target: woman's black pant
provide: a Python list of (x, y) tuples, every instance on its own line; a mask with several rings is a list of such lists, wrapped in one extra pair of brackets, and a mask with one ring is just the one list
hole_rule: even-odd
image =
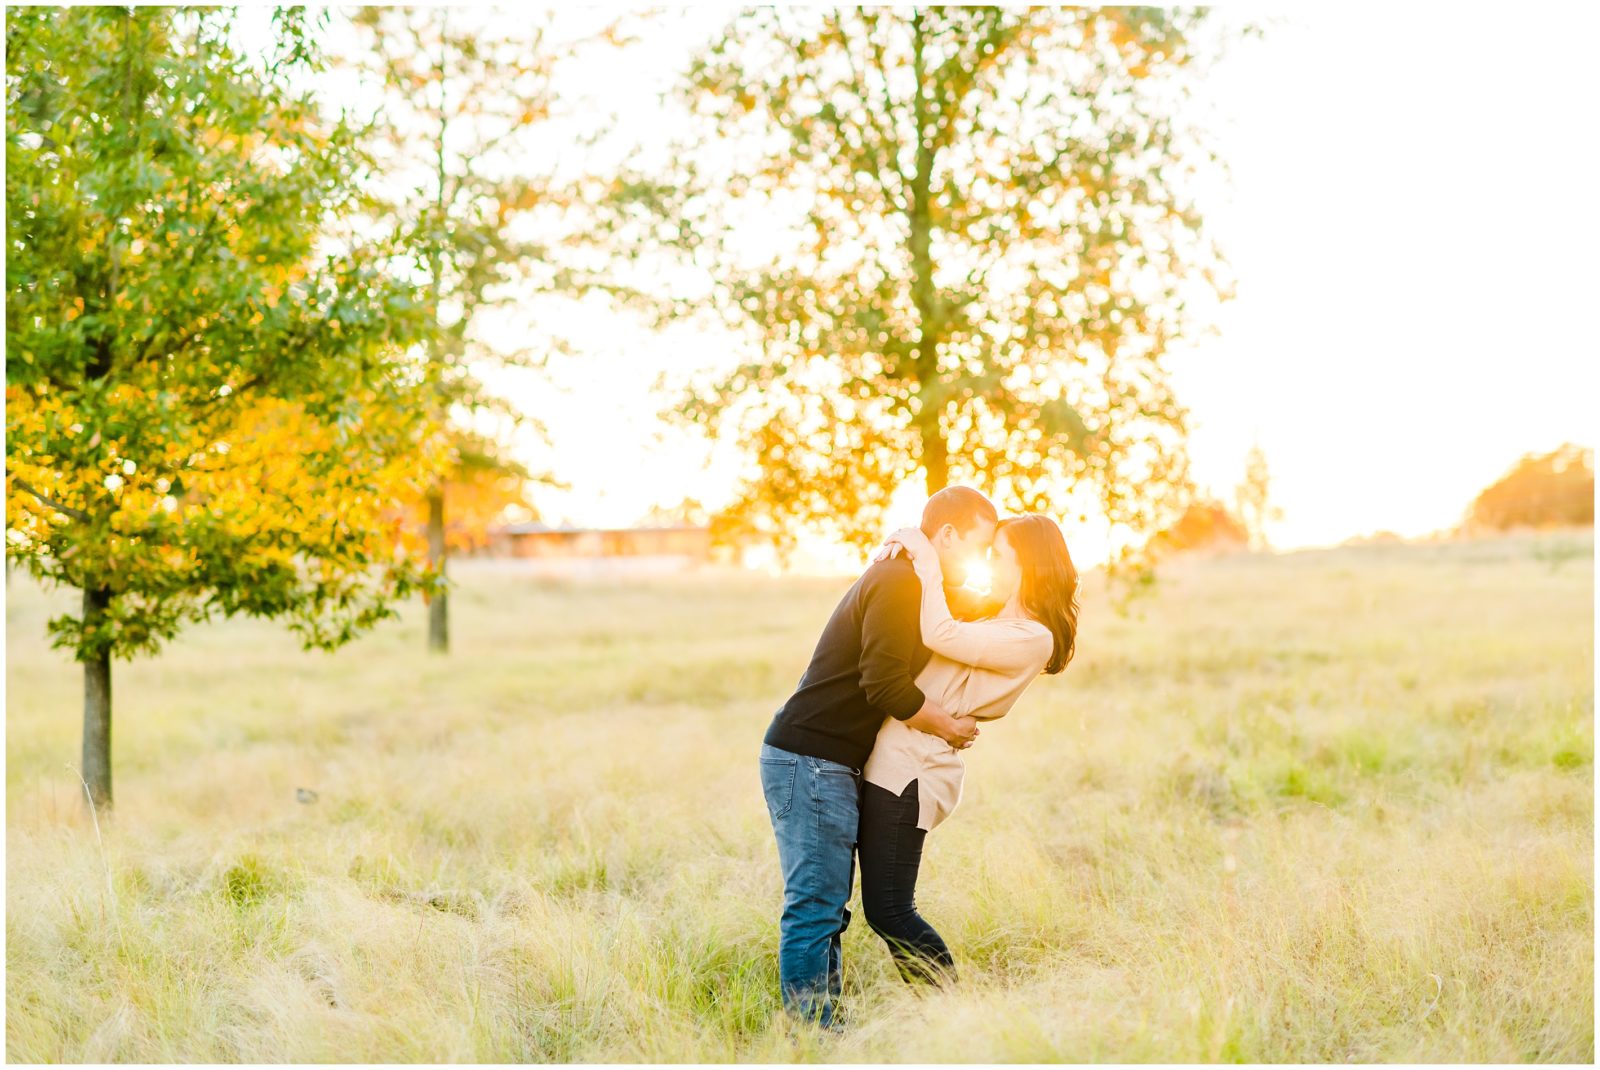
[(915, 907), (915, 887), (926, 831), (917, 827), (919, 808), (917, 782), (914, 778), (899, 796), (871, 782), (863, 782), (857, 849), (860, 867), (863, 909), (870, 928), (886, 941), (903, 980), (937, 984), (955, 979), (954, 964), (949, 950), (936, 931), (920, 916)]

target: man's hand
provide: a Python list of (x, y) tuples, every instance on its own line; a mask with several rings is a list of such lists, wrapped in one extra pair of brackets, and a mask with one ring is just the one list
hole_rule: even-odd
[(969, 716), (953, 717), (930, 700), (915, 714), (904, 722), (910, 727), (943, 738), (952, 748), (965, 749), (971, 746), (979, 734), (978, 724), (975, 718)]
[(957, 749), (964, 749), (970, 747), (975, 741), (979, 733), (977, 719), (969, 715), (949, 717), (949, 731), (945, 733), (939, 733), (951, 746)]

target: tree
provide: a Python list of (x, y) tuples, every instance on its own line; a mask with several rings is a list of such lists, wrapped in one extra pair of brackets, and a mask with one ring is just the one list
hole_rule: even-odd
[[(622, 43), (611, 25), (590, 39), (557, 43), (554, 13), (518, 20), (519, 34), (489, 33), (473, 12), (453, 8), (360, 8), (354, 19), (365, 47), (348, 61), (384, 90), (375, 120), (391, 170), (404, 181), (386, 198), (380, 218), (396, 226), (416, 247), (434, 331), (428, 352), (427, 378), (435, 421), (454, 442), (468, 419), (492, 413), (514, 426), (539, 427), (533, 416), (486, 389), (475, 369), (494, 366), (538, 369), (562, 341), (548, 333), (518, 353), (498, 350), (481, 337), (481, 314), (493, 308), (552, 294), (578, 296), (606, 288), (601, 265), (585, 256), (582, 230), (573, 224), (579, 199), (577, 180), (554, 167), (559, 153), (542, 152), (529, 140), (557, 111), (557, 74), (562, 61), (589, 43)], [(446, 489), (450, 469), (433, 471), (426, 499), (430, 561), (443, 575), (447, 558)], [(532, 478), (497, 441), (477, 433), (472, 467), (480, 477)], [(430, 597), (429, 649), (448, 651), (448, 600), (443, 588)], [(536, 174), (528, 159), (549, 165)]]
[(652, 506), (640, 517), (639, 526), (646, 527), (694, 526), (707, 526), (711, 519), (710, 512), (699, 500), (691, 496), (684, 496), (676, 504), (668, 505), (658, 503)]
[[(501, 443), (457, 428), (445, 438), (454, 445), (441, 485), (448, 522), (442, 532), (447, 552), (474, 552), (489, 544), (496, 526), (502, 523), (532, 520), (538, 513), (529, 497), (529, 488), (536, 482), (548, 482), (548, 477), (537, 475), (518, 462), (503, 457)], [(426, 493), (395, 504), (385, 518), (412, 533), (427, 533), (432, 493)], [(439, 483), (425, 488), (431, 492)]]
[(1593, 524), (1595, 480), (1593, 450), (1567, 443), (1546, 454), (1529, 453), (1523, 456), (1509, 473), (1480, 493), (1468, 509), (1468, 525), (1479, 529), (1504, 530), (1521, 526), (1540, 528), (1556, 526)]
[(1155, 549), (1161, 552), (1218, 549), (1242, 548), (1250, 544), (1249, 533), (1244, 523), (1221, 502), (1211, 497), (1200, 497), (1190, 503), (1175, 522), (1154, 536)]
[(189, 622), (238, 613), (285, 619), (309, 647), (333, 649), (394, 611), (390, 604), (430, 582), (400, 537), (378, 521), (384, 503), (406, 490), (420, 424), (400, 346), (416, 331), (415, 296), (383, 271), (383, 250), (343, 241), (343, 251), (326, 251), (335, 222), (352, 207), (364, 177), (354, 130), (322, 120), (313, 100), (287, 85), (319, 63), (302, 18), (290, 12), (274, 19), (280, 37), (263, 67), (243, 58), (228, 44), (228, 14), (210, 9), (32, 8), (7, 12), (7, 557), (38, 578), (83, 589), (83, 613), (50, 620), (49, 631), (85, 665), (83, 774), (93, 804), (111, 805), (111, 660), (155, 651)]
[(1237, 513), (1245, 528), (1251, 550), (1263, 550), (1269, 545), (1265, 530), (1267, 523), (1283, 518), (1283, 511), (1270, 503), (1270, 477), (1264, 452), (1259, 445), (1253, 445), (1246, 455), (1244, 480), (1234, 489)]
[(803, 11), (763, 8), (741, 13), (692, 63), (679, 93), (697, 132), (657, 167), (640, 166), (612, 191), (619, 218), (644, 247), (671, 250), (704, 272), (704, 290), (670, 293), (673, 311), (706, 310), (746, 340), (753, 355), (731, 371), (694, 381), (674, 417), (740, 438), (754, 465), (731, 510), (781, 543), (802, 525), (827, 526), (862, 549), (878, 540), (892, 492), (920, 472), (930, 494), (953, 481), (980, 486), (1007, 509), (1055, 512), (1069, 489), (1091, 497), (1109, 521), (1146, 534), (1177, 509), (1187, 485), (1186, 416), (1167, 381), (1167, 351), (1198, 327), (1197, 304), (1223, 294), (1220, 257), (1203, 232), (1187, 179), (1212, 159), (1185, 108), (1203, 15), (1150, 8), (1060, 9), (933, 8)]

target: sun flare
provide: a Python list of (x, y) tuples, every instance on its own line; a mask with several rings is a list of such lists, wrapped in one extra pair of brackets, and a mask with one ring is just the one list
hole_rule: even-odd
[(966, 564), (966, 577), (962, 587), (980, 594), (988, 594), (992, 585), (992, 572), (988, 563), (981, 559), (973, 559)]

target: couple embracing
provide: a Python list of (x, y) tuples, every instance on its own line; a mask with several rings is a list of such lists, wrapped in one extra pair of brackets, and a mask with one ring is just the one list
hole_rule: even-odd
[[(1078, 577), (1059, 527), (1044, 515), (1028, 514), (1000, 521), (992, 503), (970, 487), (950, 487), (935, 494), (925, 506), (920, 527), (897, 530), (831, 614), (797, 690), (777, 712), (765, 735), (760, 756), (762, 789), (775, 833), (784, 886), (779, 949), (780, 983), (784, 1010), (829, 1029), (840, 1030), (841, 942), (859, 853), (865, 920), (885, 942), (906, 982), (946, 984), (956, 976), (950, 950), (915, 907), (915, 885), (925, 836), (956, 808), (964, 775), (960, 753), (977, 739), (980, 722), (1002, 717), (1039, 673), (1058, 673), (1074, 655)], [(951, 610), (945, 582), (962, 583), (971, 564), (988, 558), (993, 575), (980, 620), (956, 619)]]

